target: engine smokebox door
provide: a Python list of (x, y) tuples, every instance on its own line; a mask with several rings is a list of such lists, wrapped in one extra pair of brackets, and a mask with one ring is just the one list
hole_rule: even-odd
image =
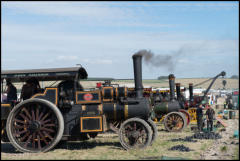
[(101, 116), (95, 116), (91, 117), (80, 117), (80, 127), (81, 125), (80, 130), (82, 132), (102, 132), (103, 130), (103, 117)]

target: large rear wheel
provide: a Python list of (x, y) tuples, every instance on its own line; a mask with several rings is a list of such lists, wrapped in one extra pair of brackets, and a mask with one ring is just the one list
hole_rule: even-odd
[(13, 146), (22, 152), (36, 153), (49, 151), (51, 149), (61, 140), (63, 134), (64, 126), (63, 116), (57, 107), (52, 103), (46, 100), (34, 98), (35, 99), (30, 99), (22, 102), (13, 108), (13, 110), (11, 111), (7, 120), (7, 128), (6, 126), (8, 137)]

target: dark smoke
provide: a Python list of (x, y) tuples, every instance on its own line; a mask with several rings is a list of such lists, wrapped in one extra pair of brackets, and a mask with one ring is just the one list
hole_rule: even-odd
[(142, 50), (141, 50), (134, 54), (135, 55), (139, 55), (143, 56), (144, 62), (148, 65), (150, 65), (156, 67), (167, 67), (168, 71), (169, 71), (173, 72), (175, 67), (174, 58), (174, 56), (172, 55), (153, 55), (155, 54), (150, 51), (150, 50), (148, 51), (144, 49)]

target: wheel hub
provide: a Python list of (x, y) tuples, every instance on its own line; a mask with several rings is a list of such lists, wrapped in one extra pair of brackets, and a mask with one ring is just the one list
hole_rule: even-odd
[(177, 122), (175, 120), (172, 122), (173, 126), (176, 126)]
[(31, 132), (35, 132), (40, 129), (41, 125), (40, 122), (36, 121), (32, 121), (29, 126), (28, 130)]
[(134, 131), (130, 133), (130, 137), (136, 138), (135, 139), (139, 137), (140, 133), (138, 131)]

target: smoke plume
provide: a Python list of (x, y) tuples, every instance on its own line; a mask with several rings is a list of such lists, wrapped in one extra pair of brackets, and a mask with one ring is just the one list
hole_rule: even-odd
[(169, 71), (173, 72), (175, 67), (174, 58), (174, 56), (172, 55), (153, 55), (155, 54), (150, 51), (150, 50), (148, 51), (144, 49), (142, 50), (141, 50), (134, 54), (135, 55), (139, 55), (143, 56), (144, 62), (148, 65), (156, 67), (166, 67), (168, 70)]

